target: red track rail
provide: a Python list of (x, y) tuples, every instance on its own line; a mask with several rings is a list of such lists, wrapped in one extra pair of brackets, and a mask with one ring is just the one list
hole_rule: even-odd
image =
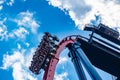
[(62, 50), (69, 44), (73, 43), (77, 40), (78, 36), (79, 35), (71, 35), (73, 36), (69, 36), (63, 39), (59, 44), (59, 48), (58, 48), (54, 58), (51, 59), (48, 66), (47, 67), (44, 73), (43, 80), (53, 80), (54, 78), (54, 74), (56, 66), (59, 60), (59, 56)]

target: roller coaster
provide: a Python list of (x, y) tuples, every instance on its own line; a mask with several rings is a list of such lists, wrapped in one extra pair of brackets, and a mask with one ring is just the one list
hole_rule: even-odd
[(100, 23), (98, 26), (90, 25), (85, 25), (84, 30), (90, 32), (87, 36), (88, 37), (80, 35), (74, 35), (68, 36), (63, 39), (59, 42), (59, 38), (58, 40), (57, 36), (52, 36), (50, 33), (46, 32), (36, 50), (34, 55), (33, 56), (30, 67), (29, 68), (34, 74), (38, 75), (41, 69), (45, 70), (44, 71), (44, 73), (43, 80), (52, 80), (54, 79), (54, 75), (57, 63), (58, 63), (60, 54), (62, 50), (66, 47), (69, 49), (69, 53), (68, 55), (71, 59), (73, 63), (77, 73), (79, 80), (87, 80), (85, 72), (82, 65), (84, 65), (85, 70), (86, 69), (90, 76), (92, 80), (102, 80), (102, 78), (101, 77), (93, 66), (97, 67), (98, 68), (115, 76), (116, 76), (117, 79), (115, 80), (120, 80), (120, 36), (119, 32), (116, 31)]

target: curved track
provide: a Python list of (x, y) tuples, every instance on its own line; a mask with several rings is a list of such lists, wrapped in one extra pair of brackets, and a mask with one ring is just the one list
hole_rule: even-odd
[(80, 35), (71, 35), (73, 36), (69, 36), (63, 39), (59, 44), (59, 48), (58, 48), (54, 58), (51, 59), (48, 66), (47, 67), (44, 73), (43, 80), (53, 80), (54, 78), (54, 74), (56, 66), (59, 60), (59, 56), (61, 52), (67, 45), (72, 44), (76, 41), (79, 36)]

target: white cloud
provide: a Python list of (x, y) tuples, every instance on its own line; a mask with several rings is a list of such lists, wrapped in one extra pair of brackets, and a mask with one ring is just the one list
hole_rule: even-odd
[(70, 80), (67, 78), (68, 74), (69, 73), (65, 72), (60, 74), (55, 74), (54, 79), (55, 80)]
[(3, 8), (3, 5), (5, 1), (6, 0), (0, 0), (0, 10), (4, 9)]
[(9, 5), (7, 6), (12, 6), (14, 4), (14, 0), (11, 0), (5, 4)]
[(3, 4), (7, 4), (8, 6), (12, 6), (14, 4), (14, 0), (8, 0), (10, 1), (6, 0), (0, 0), (0, 10), (4, 9), (3, 8)]
[(69, 59), (66, 57), (60, 57), (59, 59), (58, 66), (62, 66), (60, 68), (64, 70), (65, 69), (65, 65), (68, 61)]
[(19, 29), (13, 29), (11, 33), (10, 31), (7, 35), (7, 38), (14, 38), (21, 39), (25, 39), (26, 37), (29, 33), (25, 28), (21, 27), (17, 28)]
[(26, 42), (25, 44), (28, 48), (30, 45), (30, 44)]
[[(2, 10), (4, 6), (2, 5), (5, 4), (9, 6), (13, 6), (13, 5), (15, 2), (15, 0), (0, 0), (0, 10)], [(20, 1), (24, 1), (24, 2), (28, 0), (22, 0)]]
[(0, 21), (0, 41), (7, 40), (10, 38), (15, 38), (15, 37), (19, 39), (25, 39), (26, 37), (29, 33), (25, 28), (21, 27), (20, 27), (16, 29), (14, 29), (10, 32), (8, 32), (7, 27), (5, 23), (7, 20), (7, 18), (4, 18), (4, 19)]
[(0, 4), (3, 4), (5, 0), (0, 0)]
[(10, 37), (17, 36), (15, 37), (22, 38), (26, 38), (26, 35), (30, 34), (29, 33), (25, 28), (21, 27), (18, 28), (20, 29), (15, 29), (12, 31), (13, 32), (9, 34)]
[(3, 24), (0, 28), (0, 41), (7, 40), (10, 38), (24, 39), (26, 38), (26, 37), (29, 33), (25, 28), (21, 27), (20, 27), (17, 29), (13, 29), (12, 32), (8, 32), (7, 29), (8, 28), (4, 25)]
[(3, 23), (7, 20), (6, 19), (5, 17), (1, 22), (0, 20), (0, 41), (1, 41), (7, 38), (7, 31), (8, 33), (6, 25)]
[(24, 53), (25, 55), (25, 50), (24, 49), (20, 51), (13, 51), (13, 54), (12, 55), (6, 54), (4, 55), (3, 60), (3, 66), (0, 68), (5, 70), (11, 68), (13, 69), (13, 72), (12, 73), (14, 80), (37, 80), (37, 78), (33, 77), (28, 70), (28, 68), (30, 64), (30, 62), (32, 58), (33, 54), (32, 54), (34, 50), (35, 49), (31, 49), (31, 51), (29, 51), (29, 55), (25, 56)]
[(25, 58), (26, 59), (25, 62), (25, 66), (28, 67), (30, 66), (32, 59), (34, 53), (36, 49), (35, 48), (31, 48), (29, 52), (28, 50), (28, 53)]
[(63, 64), (67, 62), (68, 61), (67, 57), (60, 57), (60, 59), (58, 63), (59, 64)]
[(68, 13), (73, 21), (75, 22), (76, 26), (77, 26), (82, 29), (83, 28), (82, 26), (88, 23), (90, 23), (91, 20), (95, 20), (95, 15), (97, 15), (101, 17), (101, 22), (111, 27), (113, 26), (114, 27), (120, 27), (120, 14), (119, 16), (120, 12), (120, 6), (118, 0), (91, 0), (93, 1), (89, 0), (49, 0), (49, 4), (54, 5), (52, 6), (57, 7), (59, 8), (65, 12), (69, 12)]
[(17, 63), (13, 64), (13, 76), (14, 80), (37, 80), (37, 78), (32, 77), (27, 71), (23, 69), (23, 68), (19, 62), (15, 62)]
[(18, 42), (17, 45), (18, 49), (21, 49), (21, 46)]
[(3, 6), (0, 6), (0, 10), (4, 9), (3, 8)]
[(33, 16), (34, 14), (28, 11), (24, 12), (22, 12), (17, 15), (17, 19), (13, 20), (19, 25), (17, 26), (22, 26), (28, 28), (30, 28), (33, 33), (36, 33), (38, 28), (39, 27), (40, 27), (39, 23), (35, 20)]
[(6, 69), (13, 65), (14, 63), (19, 62), (23, 64), (24, 60), (23, 56), (20, 52), (16, 51), (15, 50), (13, 55), (11, 55), (5, 54), (3, 58), (3, 64), (4, 62), (2, 69)]

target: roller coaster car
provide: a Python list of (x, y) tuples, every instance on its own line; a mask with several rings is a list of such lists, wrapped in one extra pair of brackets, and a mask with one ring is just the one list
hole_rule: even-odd
[[(30, 69), (29, 70), (33, 71), (31, 72), (37, 75), (39, 74), (39, 72), (36, 67), (32, 66), (28, 68)], [(34, 68), (35, 68), (35, 69), (34, 70)]]
[(56, 50), (58, 47), (55, 41), (59, 41), (57, 37), (55, 36), (51, 36), (51, 34), (47, 32), (45, 32), (45, 34), (42, 39), (38, 47), (35, 52), (35, 55), (34, 53), (32, 60), (34, 61), (31, 61), (31, 66), (28, 68), (33, 72), (31, 73), (38, 74), (39, 74), (40, 69), (44, 69), (45, 70), (51, 58), (55, 56), (54, 55), (56, 52)]
[[(39, 74), (40, 69), (42, 69), (45, 61), (48, 54), (48, 50), (50, 49), (47, 49), (45, 50), (41, 48), (40, 51), (36, 51), (34, 55), (33, 56), (31, 63), (31, 66), (29, 68), (31, 72), (32, 70), (32, 73), (37, 74), (35, 75)], [(46, 52), (46, 50), (47, 50), (47, 51)]]
[(54, 46), (56, 49), (60, 47), (58, 45), (54, 45)]
[(45, 34), (45, 35), (50, 37), (52, 35), (48, 32), (43, 33)]
[(97, 27), (93, 25), (94, 26), (88, 25), (86, 25), (84, 29), (84, 30), (89, 31), (95, 32), (97, 34), (115, 43), (120, 45), (120, 41), (119, 37), (120, 35), (118, 31), (112, 29), (107, 26), (104, 25), (100, 23)]
[(53, 37), (49, 32), (46, 32), (44, 33), (46, 37), (50, 37), (55, 41), (59, 42), (59, 41), (58, 37), (54, 35)]
[(54, 39), (52, 40), (59, 42), (59, 41), (58, 37), (54, 35), (52, 38)]
[(41, 62), (42, 64), (41, 59), (39, 62), (38, 58), (35, 58), (35, 60), (34, 58), (32, 62), (31, 60), (31, 66), (29, 68), (30, 71), (32, 71), (32, 73), (37, 74), (39, 74), (40, 68), (41, 70), (42, 66)]

